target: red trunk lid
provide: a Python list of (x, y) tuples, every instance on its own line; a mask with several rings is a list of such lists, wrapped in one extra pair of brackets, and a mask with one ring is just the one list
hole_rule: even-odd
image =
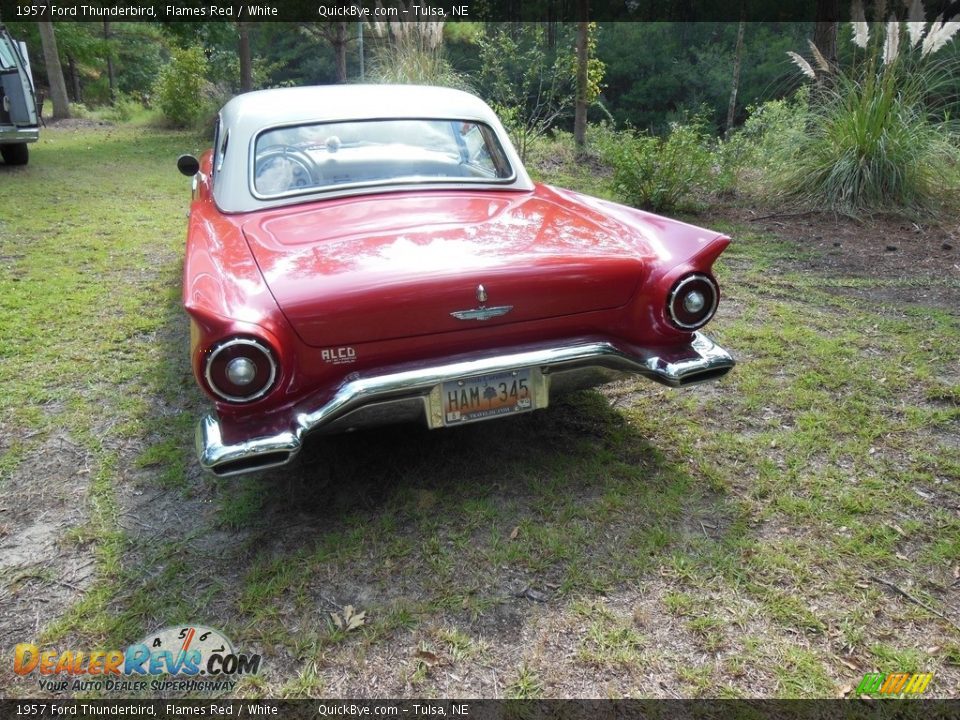
[[(527, 192), (383, 194), (326, 201), (298, 211), (269, 212), (247, 222), (242, 230), (279, 306), (303, 341), (314, 346), (342, 345), (462, 330), (475, 326), (500, 325), (617, 307), (626, 304), (642, 279), (650, 249), (637, 233), (584, 207), (563, 202), (547, 192)], [(481, 308), (512, 306), (507, 313), (484, 320), (455, 318), (451, 313)], [(478, 299), (478, 285), (485, 287), (486, 303)]]

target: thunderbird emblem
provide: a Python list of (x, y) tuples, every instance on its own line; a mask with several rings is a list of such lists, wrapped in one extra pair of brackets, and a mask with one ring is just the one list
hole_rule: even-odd
[(488, 293), (482, 284), (479, 284), (476, 289), (476, 298), (480, 305), (478, 308), (456, 311), (449, 313), (455, 318), (459, 320), (475, 320), (482, 321), (501, 316), (509, 312), (513, 309), (513, 305), (487, 307), (483, 304), (488, 300)]
[(474, 309), (450, 312), (450, 314), (457, 319), (462, 320), (477, 320), (481, 321), (504, 315), (512, 310), (513, 306), (497, 306), (493, 307), (482, 307)]

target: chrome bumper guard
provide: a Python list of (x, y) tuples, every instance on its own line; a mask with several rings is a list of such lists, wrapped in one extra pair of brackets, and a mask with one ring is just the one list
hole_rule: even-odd
[(727, 373), (735, 364), (729, 353), (702, 334), (696, 332), (690, 346), (663, 357), (648, 351), (637, 355), (627, 352), (608, 342), (597, 342), (533, 350), (353, 379), (345, 382), (328, 402), (312, 412), (298, 414), (291, 430), (234, 444), (224, 444), (219, 421), (210, 413), (202, 417), (196, 431), (197, 451), (202, 467), (218, 475), (225, 476), (261, 470), (286, 464), (300, 451), (303, 437), (310, 432), (335, 427), (344, 430), (354, 427), (395, 421), (418, 416), (425, 417), (430, 428), (443, 427), (441, 388), (444, 382), (528, 367), (538, 369), (544, 381), (537, 407), (546, 407), (551, 389), (586, 387), (615, 379), (622, 374), (639, 374), (666, 385), (677, 387), (717, 378)]

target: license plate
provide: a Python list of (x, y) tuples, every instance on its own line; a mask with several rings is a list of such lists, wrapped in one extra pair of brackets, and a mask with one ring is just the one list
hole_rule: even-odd
[(445, 382), (442, 387), (443, 416), (445, 425), (455, 425), (529, 411), (535, 409), (533, 381), (530, 367), (521, 369)]

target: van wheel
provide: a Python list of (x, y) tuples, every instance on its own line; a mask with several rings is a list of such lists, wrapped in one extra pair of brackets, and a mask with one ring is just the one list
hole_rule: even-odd
[(11, 165), (26, 165), (29, 159), (28, 146), (26, 143), (16, 143), (14, 144), (0, 144), (0, 155), (6, 164)]

